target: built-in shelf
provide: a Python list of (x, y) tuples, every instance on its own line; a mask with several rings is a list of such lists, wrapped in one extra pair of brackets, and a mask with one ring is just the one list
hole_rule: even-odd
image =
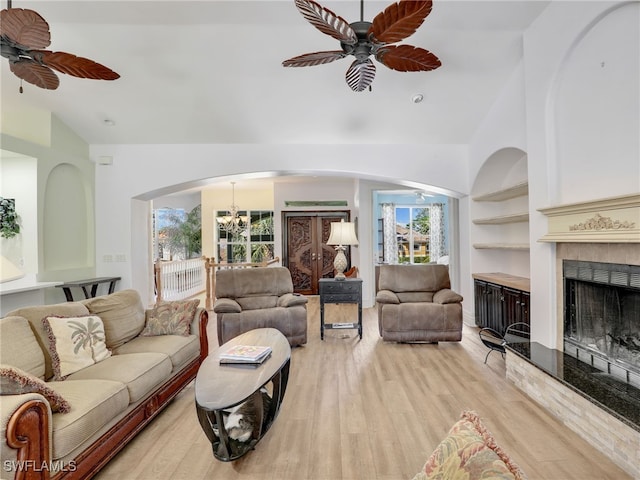
[(36, 276), (33, 274), (29, 274), (22, 277), (22, 278), (2, 283), (0, 283), (0, 295), (8, 295), (37, 290), (41, 290), (50, 287), (54, 287), (63, 283), (59, 281), (53, 282), (41, 282), (36, 280)]
[[(528, 195), (528, 182), (525, 181), (508, 187), (478, 195), (471, 198), (477, 202), (500, 202)], [(500, 225), (518, 223), (527, 223), (529, 220), (529, 212), (524, 212), (474, 219), (471, 221), (476, 225)], [(506, 250), (529, 251), (529, 243), (490, 242), (485, 243), (477, 243), (473, 244), (474, 249), (497, 250)]]
[(529, 244), (502, 243), (476, 243), (472, 245), (476, 249), (483, 249), (506, 250), (517, 250), (528, 251), (530, 247)]
[(517, 214), (513, 214), (493, 217), (478, 219), (474, 219), (472, 223), (479, 225), (494, 225), (515, 223), (522, 222), (528, 222), (529, 218), (529, 213), (519, 213)]
[(474, 201), (483, 202), (495, 202), (507, 200), (528, 195), (528, 182), (524, 182), (499, 190), (479, 195), (472, 198)]
[(45, 295), (44, 291), (48, 288), (62, 284), (64, 282), (41, 282), (37, 280), (35, 274), (28, 274), (21, 278), (16, 280), (0, 283), (0, 316), (4, 317), (10, 312), (17, 309), (31, 305), (43, 305), (45, 302)]

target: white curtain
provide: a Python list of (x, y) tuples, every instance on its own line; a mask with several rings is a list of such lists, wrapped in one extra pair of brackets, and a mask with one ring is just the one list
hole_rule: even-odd
[(384, 262), (390, 264), (398, 264), (398, 253), (397, 236), (396, 223), (395, 204), (390, 203), (382, 204), (383, 227), (384, 243)]
[(446, 249), (445, 241), (444, 208), (444, 204), (440, 203), (435, 203), (430, 205), (430, 225), (429, 229), (430, 241), (430, 262), (437, 262), (439, 258), (447, 254)]

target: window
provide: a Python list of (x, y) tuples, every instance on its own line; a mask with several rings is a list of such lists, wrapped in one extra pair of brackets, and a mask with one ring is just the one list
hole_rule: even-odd
[(172, 233), (176, 225), (180, 225), (186, 219), (186, 213), (184, 209), (161, 208), (153, 210), (153, 244), (154, 258), (167, 261), (172, 260), (176, 257), (177, 250), (172, 243)]
[[(228, 231), (216, 221), (217, 257), (218, 263), (258, 263), (274, 259), (274, 224), (273, 211), (238, 211), (238, 217), (246, 217), (247, 223), (239, 222), (239, 230)], [(226, 211), (215, 212), (216, 217), (220, 215), (227, 215)]]
[(188, 212), (183, 208), (163, 208), (153, 210), (153, 244), (154, 258), (161, 260), (184, 260), (201, 257), (202, 252), (202, 237), (201, 206), (199, 205)]
[(395, 211), (396, 215), (396, 232), (398, 251), (398, 263), (426, 263), (430, 262), (429, 248), (430, 240), (429, 236), (430, 230), (430, 209), (427, 207), (396, 207)]
[(375, 191), (374, 196), (374, 204), (378, 206), (375, 219), (378, 219), (377, 239), (378, 245), (378, 261), (383, 264), (448, 262), (449, 250), (449, 218), (450, 210), (457, 213), (457, 201), (444, 195), (422, 192), (409, 191), (405, 193), (397, 192)]

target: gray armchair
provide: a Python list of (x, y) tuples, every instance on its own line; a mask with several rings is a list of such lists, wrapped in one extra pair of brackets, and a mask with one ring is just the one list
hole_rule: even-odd
[(399, 342), (419, 342), (460, 341), (462, 337), (462, 296), (451, 290), (448, 266), (435, 264), (419, 264), (417, 265), (384, 265), (380, 266), (379, 287), (376, 298), (380, 334), (384, 340)]
[(257, 267), (219, 270), (216, 273), (216, 299), (213, 309), (217, 316), (217, 327), (218, 341), (220, 345), (237, 336), (250, 330), (269, 327), (278, 329), (288, 340), (292, 347), (307, 343), (307, 311), (306, 306), (308, 299), (304, 296), (293, 293), (293, 285), (290, 272), (286, 267)]

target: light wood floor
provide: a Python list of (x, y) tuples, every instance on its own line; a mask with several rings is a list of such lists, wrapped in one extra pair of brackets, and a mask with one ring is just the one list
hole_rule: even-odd
[[(320, 341), (318, 298), (311, 296), (308, 308), (308, 344), (293, 350), (289, 383), (280, 414), (269, 431), (252, 452), (236, 462), (227, 463), (214, 460), (211, 447), (196, 419), (193, 384), (182, 392), (168, 408), (95, 477), (99, 480), (234, 480), (344, 480), (378, 479), (391, 480), (412, 479), (464, 409), (475, 410), (499, 443), (532, 479), (620, 480), (631, 478), (526, 396), (505, 379), (504, 360), (496, 353), (491, 354), (487, 365), (482, 364), (487, 350), (480, 344), (475, 327), (465, 327), (463, 341), (458, 343), (422, 344), (403, 344), (383, 343), (378, 334), (376, 310), (364, 309), (364, 337), (360, 342), (354, 330), (328, 330)], [(354, 305), (329, 305), (326, 310), (326, 321), (350, 321), (356, 314)], [(216, 347), (215, 318), (212, 314), (209, 329), (212, 346)]]

